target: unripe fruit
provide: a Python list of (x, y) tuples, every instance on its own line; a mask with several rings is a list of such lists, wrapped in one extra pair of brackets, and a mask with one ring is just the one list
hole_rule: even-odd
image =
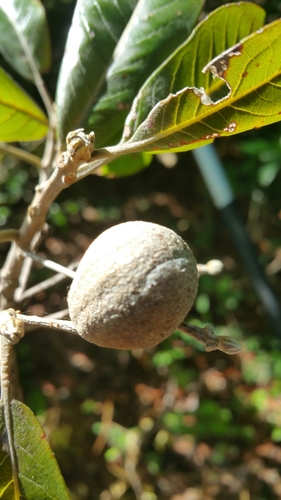
[(135, 221), (117, 225), (102, 233), (90, 246), (81, 260), (68, 294), (69, 315), (79, 334), (88, 341), (104, 347), (124, 349), (149, 348), (156, 345), (172, 334), (184, 319), (192, 306), (197, 293), (198, 283), (198, 275), (196, 261), (187, 244), (173, 231), (157, 224)]

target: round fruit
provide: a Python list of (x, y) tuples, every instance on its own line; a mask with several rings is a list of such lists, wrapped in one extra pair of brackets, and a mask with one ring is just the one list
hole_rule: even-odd
[(102, 233), (90, 246), (81, 260), (68, 294), (68, 301), (70, 317), (79, 334), (88, 341), (104, 347), (123, 349), (148, 348), (156, 345), (169, 336), (180, 325), (192, 306), (197, 293), (198, 277), (196, 261), (188, 245), (173, 231), (157, 224), (139, 221), (135, 221), (117, 225)]

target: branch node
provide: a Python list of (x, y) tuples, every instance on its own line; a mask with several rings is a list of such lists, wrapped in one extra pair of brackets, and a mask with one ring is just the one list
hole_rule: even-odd
[(41, 193), (43, 189), (42, 184), (39, 184), (35, 186), (35, 192), (37, 193)]
[(67, 151), (71, 158), (75, 162), (79, 162), (83, 161), (85, 162), (89, 161), (94, 150), (95, 136), (95, 132), (91, 132), (85, 135), (83, 127), (82, 129), (78, 129), (69, 133), (66, 138)]
[(75, 182), (76, 178), (76, 172), (71, 172), (66, 175), (62, 177), (62, 180), (64, 184), (70, 185)]
[(41, 210), (40, 205), (32, 205), (28, 207), (28, 213), (29, 217), (33, 220), (34, 219), (41, 215)]
[(4, 311), (0, 312), (0, 334), (6, 337), (10, 344), (16, 344), (23, 337), (25, 332), (24, 329), (24, 324), (23, 320), (18, 318), (15, 310), (11, 308)]

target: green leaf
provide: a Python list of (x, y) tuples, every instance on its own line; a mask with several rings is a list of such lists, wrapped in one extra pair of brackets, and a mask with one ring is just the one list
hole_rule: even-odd
[[(36, 418), (29, 408), (19, 401), (13, 400), (11, 406), (12, 416), (13, 420), (15, 449), (17, 458), (21, 495), (28, 500), (36, 500), (40, 499), (49, 500), (69, 500), (68, 492), (53, 453), (49, 445), (44, 432)], [(2, 489), (6, 496), (0, 496), (1, 500), (11, 500), (13, 497), (12, 493), (8, 496), (5, 491), (5, 484), (7, 492), (13, 493), (13, 484), (11, 487), (11, 469), (6, 464), (8, 455), (4, 455), (3, 470), (6, 475), (4, 480), (0, 474), (0, 495)], [(3, 405), (0, 405), (0, 433), (3, 432), (4, 426)], [(0, 455), (1, 460), (3, 452)]]
[(33, 80), (32, 73), (28, 62), (27, 51), (35, 62), (39, 70), (43, 73), (49, 70), (51, 62), (51, 56), (49, 35), (44, 8), (39, 0), (0, 0), (0, 51), (4, 57), (15, 70), (25, 78)]
[[(178, 92), (187, 87), (204, 88), (206, 93), (210, 96), (224, 84), (223, 80), (215, 78), (209, 73), (203, 73), (202, 70), (207, 63), (243, 38), (264, 25), (265, 11), (257, 5), (246, 3), (239, 3), (220, 7), (214, 11), (201, 22), (196, 27), (187, 41), (178, 48), (148, 79), (141, 89), (135, 101), (127, 121), (126, 134), (126, 141), (129, 137), (128, 129), (131, 137), (138, 127), (146, 118), (153, 107), (160, 101), (166, 98), (169, 94)], [(133, 119), (129, 120), (132, 115)]]
[[(12, 474), (12, 469), (10, 460), (8, 452), (3, 451), (1, 441), (1, 435), (4, 429), (4, 424), (2, 427), (0, 422), (0, 500), (10, 500), (14, 498), (14, 486)], [(3, 420), (2, 424), (5, 422)]]
[(107, 165), (102, 166), (100, 169), (99, 174), (112, 178), (115, 177), (121, 177), (135, 174), (149, 166), (153, 158), (153, 155), (149, 153), (136, 153), (122, 156), (117, 158)]
[(113, 52), (118, 41), (131, 15), (137, 0), (115, 0), (114, 2), (106, 0), (99, 0), (94, 2), (90, 0), (78, 0), (73, 17), (71, 28), (69, 32), (64, 56), (60, 71), (56, 97), (59, 135), (62, 143), (65, 141), (65, 137), (68, 132), (79, 127), (97, 99), (105, 80), (105, 75), (111, 61)]
[(42, 111), (24, 91), (4, 70), (0, 68), (0, 86), (1, 90), (0, 97), (0, 141), (7, 142), (40, 140), (48, 133), (48, 120)]
[(107, 76), (107, 89), (105, 93), (94, 107), (88, 122), (91, 128), (95, 130), (97, 148), (113, 141), (117, 134), (119, 140), (124, 122), (135, 96), (139, 89), (146, 79), (190, 33), (196, 22), (203, 4), (203, 0), (174, 0), (170, 3), (165, 0), (140, 0), (119, 42), (114, 55), (114, 59)]
[(156, 105), (145, 120), (137, 129), (129, 141), (124, 144), (124, 150), (131, 151), (187, 150), (207, 143), (217, 137), (232, 135), (280, 121), (281, 117), (280, 105), (281, 95), (281, 20), (277, 20), (245, 38), (235, 46), (229, 49), (212, 61), (204, 68), (204, 72), (211, 71), (213, 75), (225, 81), (229, 89), (228, 95), (214, 103), (203, 89), (198, 89), (194, 87), (186, 87), (175, 94), (171, 94)]

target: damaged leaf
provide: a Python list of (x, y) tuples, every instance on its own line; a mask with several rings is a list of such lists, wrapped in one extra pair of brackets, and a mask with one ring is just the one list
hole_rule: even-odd
[(122, 35), (115, 50), (112, 63), (106, 77), (106, 90), (93, 108), (87, 123), (96, 132), (96, 147), (102, 147), (107, 144), (113, 144), (120, 140), (122, 133), (124, 122), (137, 92), (146, 79), (169, 55), (179, 44), (186, 40), (196, 23), (204, 3), (203, 0), (174, 0), (170, 2), (163, 0), (139, 0), (133, 14)]
[(204, 88), (206, 93), (213, 96), (221, 88), (226, 93), (225, 86), (222, 79), (216, 78), (210, 73), (203, 73), (202, 70), (208, 62), (259, 28), (264, 24), (265, 11), (257, 5), (246, 3), (235, 3), (216, 9), (199, 23), (185, 43), (180, 46), (147, 80), (137, 95), (127, 121), (129, 131), (131, 136), (142, 122), (146, 119), (149, 113), (156, 104), (171, 94), (175, 94), (185, 88), (190, 87)]
[(229, 90), (228, 95), (214, 102), (203, 88), (188, 87), (171, 94), (156, 104), (147, 117), (130, 136), (132, 120), (127, 125), (124, 136), (124, 149), (131, 150), (152, 151), (156, 152), (168, 150), (185, 151), (210, 142), (215, 138), (264, 126), (279, 121), (281, 117), (280, 103), (281, 95), (281, 20), (277, 20), (252, 34), (208, 63), (203, 70), (203, 74), (211, 73), (226, 83)]

